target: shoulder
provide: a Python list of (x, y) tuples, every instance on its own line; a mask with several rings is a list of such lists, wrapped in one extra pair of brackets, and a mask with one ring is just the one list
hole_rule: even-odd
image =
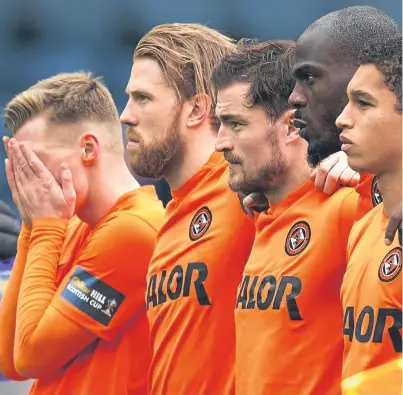
[(117, 210), (110, 213), (99, 222), (94, 228), (88, 238), (87, 251), (91, 254), (92, 252), (97, 255), (109, 252), (114, 253), (114, 250), (119, 251), (132, 251), (141, 248), (145, 249), (148, 247), (154, 246), (157, 233), (162, 222), (163, 212), (159, 214), (153, 213), (153, 210), (123, 209), (125, 210)]
[(355, 244), (357, 240), (359, 240), (366, 231), (373, 225), (375, 221), (378, 222), (382, 222), (383, 210), (383, 204), (380, 204), (371, 210), (362, 218), (355, 223), (350, 234), (349, 243)]

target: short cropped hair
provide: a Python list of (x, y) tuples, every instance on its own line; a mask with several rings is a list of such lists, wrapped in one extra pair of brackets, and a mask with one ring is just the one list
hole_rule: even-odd
[(397, 109), (401, 114), (402, 110), (402, 36), (398, 36), (382, 44), (372, 44), (363, 50), (359, 58), (361, 65), (371, 64), (375, 66), (382, 75), (384, 84), (391, 92), (395, 94), (397, 101)]
[(343, 57), (345, 63), (359, 66), (359, 61), (358, 56), (365, 46), (371, 43), (380, 43), (385, 42), (391, 38), (401, 34), (401, 27), (394, 19), (382, 11), (370, 6), (352, 6), (335, 11), (325, 15), (314, 22), (306, 29), (301, 38), (307, 33), (317, 29), (326, 31), (326, 36), (336, 45), (338, 54)]
[(41, 113), (46, 110), (50, 110), (49, 121), (56, 123), (70, 123), (84, 120), (105, 121), (119, 121), (118, 113), (112, 97), (109, 91), (103, 83), (101, 79), (93, 77), (91, 73), (83, 72), (78, 72), (74, 73), (63, 73), (40, 81), (25, 91), (14, 97), (5, 107), (5, 126), (14, 133), (28, 120)]
[[(120, 126), (118, 112), (110, 92), (100, 77), (94, 77), (90, 72), (76, 72), (72, 73), (62, 73), (40, 81), (16, 96), (6, 105), (4, 113), (4, 126), (14, 134), (29, 120), (36, 116), (46, 112), (48, 122), (56, 124), (66, 124), (84, 121), (107, 122)], [(108, 139), (112, 148), (123, 151), (121, 131), (112, 130)]]
[(250, 87), (247, 95), (248, 105), (253, 106), (253, 105), (262, 106), (271, 120), (276, 121), (284, 112), (290, 108), (288, 99), (293, 90), (295, 83), (292, 71), (295, 61), (295, 42), (282, 40), (259, 43), (255, 40), (241, 39), (233, 53), (226, 54), (220, 63), (214, 71), (212, 77), (212, 82), (217, 90), (223, 89), (234, 83), (243, 82), (249, 83)]
[[(163, 24), (155, 27), (140, 40), (134, 52), (134, 59), (142, 57), (148, 57), (157, 61), (168, 84), (175, 92), (178, 103), (200, 94), (206, 94), (211, 98), (212, 104), (211, 114), (214, 114), (216, 99), (216, 94), (210, 80), (212, 72), (223, 56), (234, 48), (234, 43), (232, 39), (209, 27), (198, 24), (172, 23), (174, 24)], [(217, 123), (213, 116), (213, 124)]]

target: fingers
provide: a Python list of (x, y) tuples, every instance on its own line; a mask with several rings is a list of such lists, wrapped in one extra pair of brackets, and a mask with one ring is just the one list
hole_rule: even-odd
[[(400, 212), (393, 214), (390, 218), (388, 222), (387, 227), (385, 234), (385, 243), (387, 246), (391, 245), (399, 228), (400, 228), (400, 232), (401, 234), (402, 220), (402, 213), (400, 208)], [(400, 237), (399, 243), (401, 244), (401, 235), (399, 235)]]
[(243, 201), (246, 195), (241, 192), (238, 192), (237, 195), (242, 209), (244, 213), (248, 215), (249, 216), (248, 212), (247, 211), (245, 206), (244, 205)]
[(245, 210), (250, 217), (251, 217), (255, 216), (253, 212), (257, 212), (259, 213), (263, 211), (267, 211), (269, 207), (268, 201), (263, 193), (253, 193), (249, 195), (244, 198), (243, 203)]
[(329, 195), (335, 192), (339, 184), (354, 187), (359, 183), (359, 174), (353, 170), (348, 166), (347, 155), (343, 152), (337, 152), (324, 160), (316, 171), (311, 174), (311, 178), (315, 175), (315, 187), (319, 190)]
[(19, 143), (16, 139), (10, 139), (9, 145), (14, 162), (13, 161), (14, 169), (17, 173), (21, 173), (21, 181), (29, 180), (40, 178), (44, 178), (50, 174), (48, 170), (42, 162), (32, 150), (29, 146), (23, 143)]
[(347, 185), (351, 187), (356, 187), (360, 182), (360, 174), (357, 172), (356, 172), (351, 179)]
[(35, 176), (35, 178), (43, 178), (49, 175), (49, 171), (43, 163), (33, 151), (29, 146), (23, 143), (20, 143), (19, 146), (22, 153), (25, 159), (25, 161), (28, 165), (27, 172), (30, 174)]
[(354, 187), (359, 183), (360, 178), (359, 173), (355, 171), (348, 166), (347, 166), (342, 173), (339, 180), (340, 184), (342, 185)]
[(243, 206), (245, 211), (248, 216), (248, 217), (253, 218), (254, 216), (253, 208), (254, 204), (253, 198), (250, 194), (249, 196), (245, 197), (243, 201)]
[(338, 162), (338, 158), (332, 155), (331, 156), (323, 160), (319, 166), (316, 170), (315, 181), (315, 186), (317, 190), (323, 191), (326, 183), (326, 179), (328, 174), (336, 163)]
[(330, 195), (335, 192), (335, 191), (339, 185), (340, 180), (341, 176), (343, 173), (347, 168), (346, 164), (345, 164), (341, 162), (337, 162), (332, 168), (327, 175), (324, 187), (323, 192), (329, 195)]
[(74, 187), (71, 170), (70, 169), (67, 165), (68, 164), (62, 164), (61, 169), (61, 185), (64, 196), (65, 199), (68, 204), (73, 205), (75, 204), (76, 198), (76, 193)]
[(13, 199), (16, 205), (18, 206), (18, 190), (17, 185), (15, 180), (13, 167), (11, 159), (6, 159), (5, 162), (5, 167), (7, 180), (12, 194)]
[(317, 173), (317, 169), (315, 169), (311, 172), (310, 176), (310, 180), (314, 181), (316, 177)]
[(28, 164), (20, 148), (19, 143), (15, 139), (11, 139), (9, 143), (9, 152), (10, 158), (12, 162), (12, 166), (14, 173), (14, 178), (17, 189), (19, 185), (20, 185), (28, 182), (27, 175), (28, 174), (27, 170)]
[(10, 138), (6, 136), (5, 135), (2, 139), (5, 150), (8, 156), (8, 146), (10, 139)]

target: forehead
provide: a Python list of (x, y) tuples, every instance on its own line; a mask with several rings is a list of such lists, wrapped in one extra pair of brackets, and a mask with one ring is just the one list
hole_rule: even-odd
[(371, 94), (371, 95), (376, 96), (382, 93), (390, 92), (393, 95), (384, 84), (382, 79), (382, 75), (374, 65), (368, 64), (359, 67), (354, 75), (351, 80), (348, 86), (348, 91), (355, 90), (359, 90), (364, 91)]
[(78, 121), (70, 123), (64, 123), (58, 124), (50, 122), (48, 118), (48, 114), (46, 112), (36, 116), (24, 123), (20, 129), (15, 133), (15, 137), (19, 142), (23, 142), (29, 145), (35, 152), (39, 153), (57, 147), (65, 147), (72, 144), (72, 136), (78, 135), (77, 137), (86, 132), (91, 131), (96, 131), (99, 126), (99, 122), (83, 121)]
[(130, 78), (129, 82), (127, 87), (129, 91), (140, 90), (151, 91), (154, 89), (173, 91), (169, 86), (161, 69), (157, 61), (153, 59), (146, 57), (141, 57), (135, 59), (132, 66)]
[(251, 111), (251, 107), (247, 107), (247, 96), (250, 85), (251, 84), (243, 82), (241, 83), (236, 83), (229, 85), (229, 86), (219, 90), (217, 94), (217, 99), (216, 112), (218, 116), (224, 113), (234, 112), (245, 113)]
[(296, 46), (296, 63), (295, 68), (297, 68), (308, 63), (314, 66), (325, 68), (327, 67), (331, 67), (335, 64), (335, 60), (339, 60), (337, 44), (329, 36), (324, 29), (316, 29), (304, 33), (298, 40)]
[(38, 115), (24, 123), (15, 134), (15, 138), (20, 142), (28, 143), (32, 148), (35, 145), (41, 145), (45, 140), (45, 136), (48, 124), (44, 115)]

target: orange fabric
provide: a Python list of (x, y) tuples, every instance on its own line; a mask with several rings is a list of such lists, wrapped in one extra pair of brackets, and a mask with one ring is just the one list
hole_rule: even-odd
[[(67, 221), (51, 218), (33, 219), (29, 248), (23, 276), (21, 280), (20, 289), (17, 306), (15, 340), (14, 347), (14, 361), (16, 369), (22, 376), (36, 378), (45, 377), (66, 363), (91, 342), (95, 340), (94, 336), (78, 326), (74, 326), (67, 320), (61, 319), (57, 315), (50, 318), (50, 311), (47, 309), (55, 295), (56, 285), (55, 285), (61, 250), (67, 225)], [(53, 331), (55, 327), (61, 328), (57, 331)], [(63, 343), (63, 347), (59, 346)]]
[(382, 197), (377, 186), (377, 181), (376, 176), (362, 173), (360, 176), (360, 182), (356, 188), (357, 193), (360, 195), (357, 208), (357, 221), (363, 217), (373, 208), (378, 205), (382, 201)]
[(4, 295), (0, 304), (0, 372), (6, 377), (13, 380), (25, 380), (15, 369), (13, 353), (16, 321), (16, 313), (18, 296), (22, 277), (24, 272), (27, 255), (29, 247), (31, 228), (22, 223), (21, 231), (18, 239), (17, 248), (17, 254), (14, 263), (12, 272)]
[[(144, 394), (146, 390), (146, 378), (149, 362), (148, 327), (144, 306), (145, 280), (149, 262), (154, 246), (157, 231), (161, 224), (164, 210), (152, 187), (142, 187), (121, 197), (107, 215), (103, 217), (92, 231), (86, 226), (74, 235), (74, 225), (66, 233), (64, 222), (56, 219), (39, 219), (34, 221), (29, 251), (18, 302), (15, 359), (15, 364), (35, 373), (38, 377), (31, 390), (31, 394), (51, 395), (126, 394)], [(65, 244), (70, 240), (78, 244)]]
[[(6, 292), (1, 302), (0, 315), (0, 358), (1, 370), (4, 376), (14, 380), (26, 380), (26, 378), (19, 374), (15, 368), (14, 353), (14, 342), (15, 338), (17, 302), (30, 244), (31, 228), (24, 224), (22, 225), (17, 247), (17, 254)], [(73, 217), (69, 222), (66, 237), (62, 248), (63, 254), (63, 258), (59, 263), (58, 278), (63, 272), (63, 268), (67, 267), (66, 263), (71, 261), (72, 257), (72, 251), (77, 250), (83, 237), (87, 236), (90, 230), (88, 225), (80, 221), (77, 217)], [(63, 329), (67, 329), (66, 325)]]
[(240, 395), (258, 394), (288, 395), (305, 394), (340, 394), (342, 355), (342, 311), (340, 303), (340, 288), (346, 265), (346, 247), (349, 232), (355, 219), (358, 197), (353, 189), (342, 187), (330, 197), (316, 190), (312, 181), (308, 181), (278, 204), (271, 204), (268, 214), (260, 214), (257, 222), (255, 243), (245, 268), (236, 303), (235, 315), (237, 344), (236, 357), (236, 393)]
[(343, 395), (366, 395), (371, 394), (394, 395), (402, 395), (402, 359), (400, 358), (381, 365), (375, 368), (368, 370), (346, 379), (342, 382)]
[(401, 273), (402, 263), (402, 249), (399, 245), (397, 234), (392, 245), (387, 247), (384, 243), (384, 235), (388, 220), (383, 211), (383, 202), (354, 225), (349, 239), (348, 250), (348, 266), (344, 277), (341, 294), (344, 313), (344, 323), (343, 327), (344, 345), (343, 378), (347, 378), (360, 372), (377, 366), (401, 356), (402, 348), (402, 277)]
[(225, 395), (234, 393), (235, 336), (233, 310), (237, 287), (252, 245), (255, 231), (253, 222), (243, 213), (237, 195), (228, 188), (228, 165), (221, 153), (215, 153), (205, 165), (180, 189), (172, 192), (173, 199), (168, 205), (164, 224), (157, 238), (157, 245), (149, 268), (146, 300), (150, 330), (150, 337), (153, 355), (150, 369), (149, 390), (151, 395)]

